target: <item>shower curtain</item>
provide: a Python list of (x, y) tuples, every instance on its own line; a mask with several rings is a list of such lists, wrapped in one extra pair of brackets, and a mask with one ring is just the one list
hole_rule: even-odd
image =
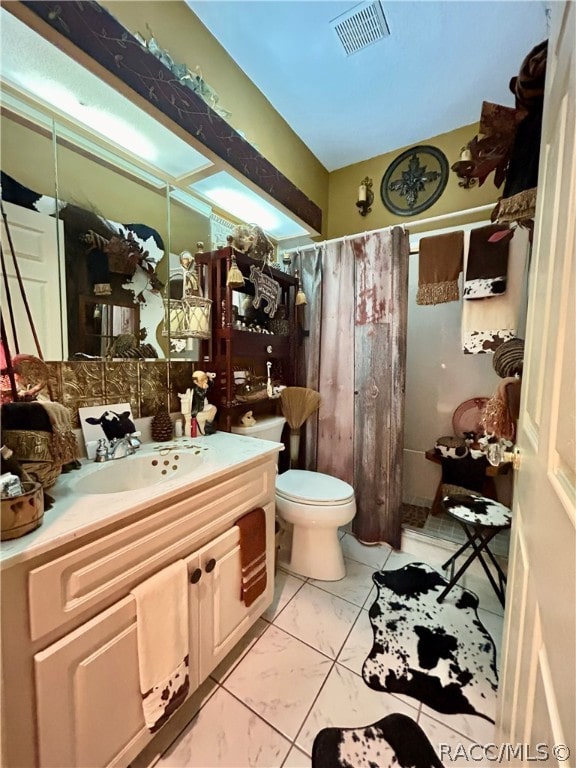
[(321, 404), (317, 417), (308, 422), (306, 430), (306, 467), (338, 477), (354, 486), (358, 512), (352, 524), (352, 532), (364, 543), (385, 542), (398, 549), (401, 541), (402, 466), (409, 246), (408, 235), (400, 226), (325, 243), (302, 252), (300, 259), (300, 276), (308, 299), (305, 322), (310, 334), (305, 340), (301, 383), (321, 392)]

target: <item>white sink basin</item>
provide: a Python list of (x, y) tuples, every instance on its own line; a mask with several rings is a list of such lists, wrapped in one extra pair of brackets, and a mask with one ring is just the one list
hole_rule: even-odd
[(173, 451), (163, 455), (159, 452), (151, 452), (141, 455), (137, 454), (120, 459), (113, 460), (91, 467), (90, 473), (78, 479), (74, 484), (74, 492), (80, 494), (100, 494), (117, 493), (136, 490), (181, 477), (201, 467), (204, 462), (204, 456), (200, 452), (194, 453)]

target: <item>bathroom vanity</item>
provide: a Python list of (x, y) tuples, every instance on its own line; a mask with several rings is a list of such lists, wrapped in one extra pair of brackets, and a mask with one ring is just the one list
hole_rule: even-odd
[[(86, 464), (79, 470), (61, 476), (51, 492), (56, 501), (40, 528), (24, 537), (2, 543), (2, 764), (8, 768), (19, 766), (88, 767), (128, 765), (153, 738), (144, 723), (139, 682), (136, 608), (131, 589), (176, 560), (183, 559), (188, 568), (190, 696), (271, 603), (274, 583), (274, 491), (279, 444), (220, 432), (208, 437), (144, 446), (136, 455), (102, 465)], [(239, 529), (234, 522), (257, 506), (265, 508), (267, 588), (248, 609), (240, 598), (240, 562)], [(126, 478), (127, 490), (120, 490), (120, 476)]]

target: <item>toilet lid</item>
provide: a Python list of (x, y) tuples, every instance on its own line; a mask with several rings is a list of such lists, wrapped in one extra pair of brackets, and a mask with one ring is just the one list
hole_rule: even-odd
[(342, 504), (354, 499), (354, 490), (349, 484), (337, 478), (321, 473), (303, 470), (290, 470), (276, 477), (276, 494), (288, 500), (307, 502), (311, 504), (319, 505)]

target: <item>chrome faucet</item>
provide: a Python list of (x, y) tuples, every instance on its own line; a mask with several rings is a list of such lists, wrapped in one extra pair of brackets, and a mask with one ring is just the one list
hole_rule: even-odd
[(140, 448), (141, 443), (136, 433), (128, 434), (121, 438), (115, 438), (108, 442), (102, 437), (98, 442), (95, 458), (95, 462), (101, 463), (110, 460), (120, 459), (133, 454)]

